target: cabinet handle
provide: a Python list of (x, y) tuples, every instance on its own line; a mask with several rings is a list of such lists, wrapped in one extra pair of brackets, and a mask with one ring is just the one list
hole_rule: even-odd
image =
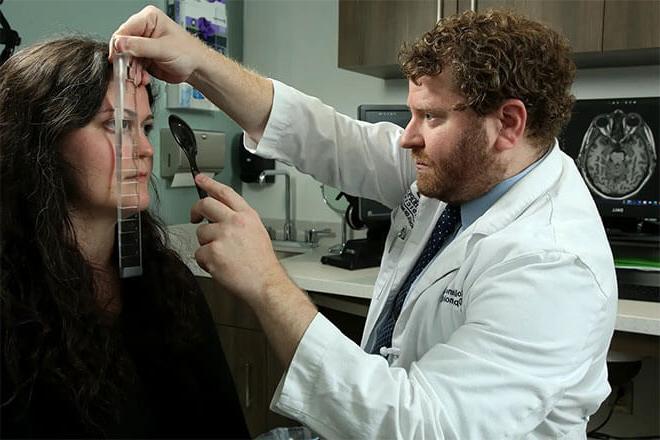
[(245, 408), (250, 408), (251, 404), (250, 380), (251, 363), (246, 363), (244, 364), (245, 374), (245, 393), (244, 398), (245, 396), (245, 402), (244, 404)]
[(444, 16), (443, 9), (443, 0), (437, 0), (436, 3), (436, 23)]
[(476, 12), (477, 10), (477, 0), (470, 0), (470, 9), (471, 11)]

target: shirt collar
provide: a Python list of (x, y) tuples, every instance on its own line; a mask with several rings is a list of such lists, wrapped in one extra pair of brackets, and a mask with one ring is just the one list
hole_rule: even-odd
[(530, 172), (542, 162), (552, 148), (550, 148), (542, 157), (527, 167), (517, 174), (497, 184), (489, 191), (476, 199), (467, 202), (461, 205), (461, 230), (465, 229), (468, 227), (482, 215), (504, 194), (517, 182)]

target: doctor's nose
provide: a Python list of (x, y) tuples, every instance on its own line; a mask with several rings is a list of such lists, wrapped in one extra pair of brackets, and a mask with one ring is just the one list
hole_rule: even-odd
[(412, 149), (421, 148), (424, 146), (424, 142), (423, 137), (419, 131), (417, 127), (417, 123), (413, 117), (406, 127), (402, 136), (400, 139), (400, 147), (406, 149)]

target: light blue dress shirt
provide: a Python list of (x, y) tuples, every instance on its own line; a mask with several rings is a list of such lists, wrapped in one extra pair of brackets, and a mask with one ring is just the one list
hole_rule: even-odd
[(476, 199), (472, 200), (461, 205), (461, 226), (458, 231), (458, 234), (468, 227), (482, 215), (503, 195), (516, 183), (535, 168), (545, 158), (545, 154), (542, 158), (536, 161), (517, 174), (495, 185), (490, 191)]

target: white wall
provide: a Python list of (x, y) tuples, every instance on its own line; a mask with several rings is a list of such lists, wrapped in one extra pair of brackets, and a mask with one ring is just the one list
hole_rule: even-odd
[[(262, 74), (282, 81), (304, 92), (318, 97), (341, 112), (356, 117), (358, 104), (401, 104), (406, 102), (407, 84), (404, 80), (387, 81), (337, 68), (337, 44), (338, 10), (336, 0), (246, 0), (244, 15), (244, 63)], [(278, 163), (277, 168), (289, 169), (292, 174), (292, 187), (295, 192), (294, 204), (296, 220), (340, 223), (340, 217), (323, 204), (318, 183), (287, 166)], [(277, 177), (275, 184), (262, 188), (255, 184), (243, 184), (242, 194), (259, 212), (263, 218), (284, 218), (284, 180)]]

